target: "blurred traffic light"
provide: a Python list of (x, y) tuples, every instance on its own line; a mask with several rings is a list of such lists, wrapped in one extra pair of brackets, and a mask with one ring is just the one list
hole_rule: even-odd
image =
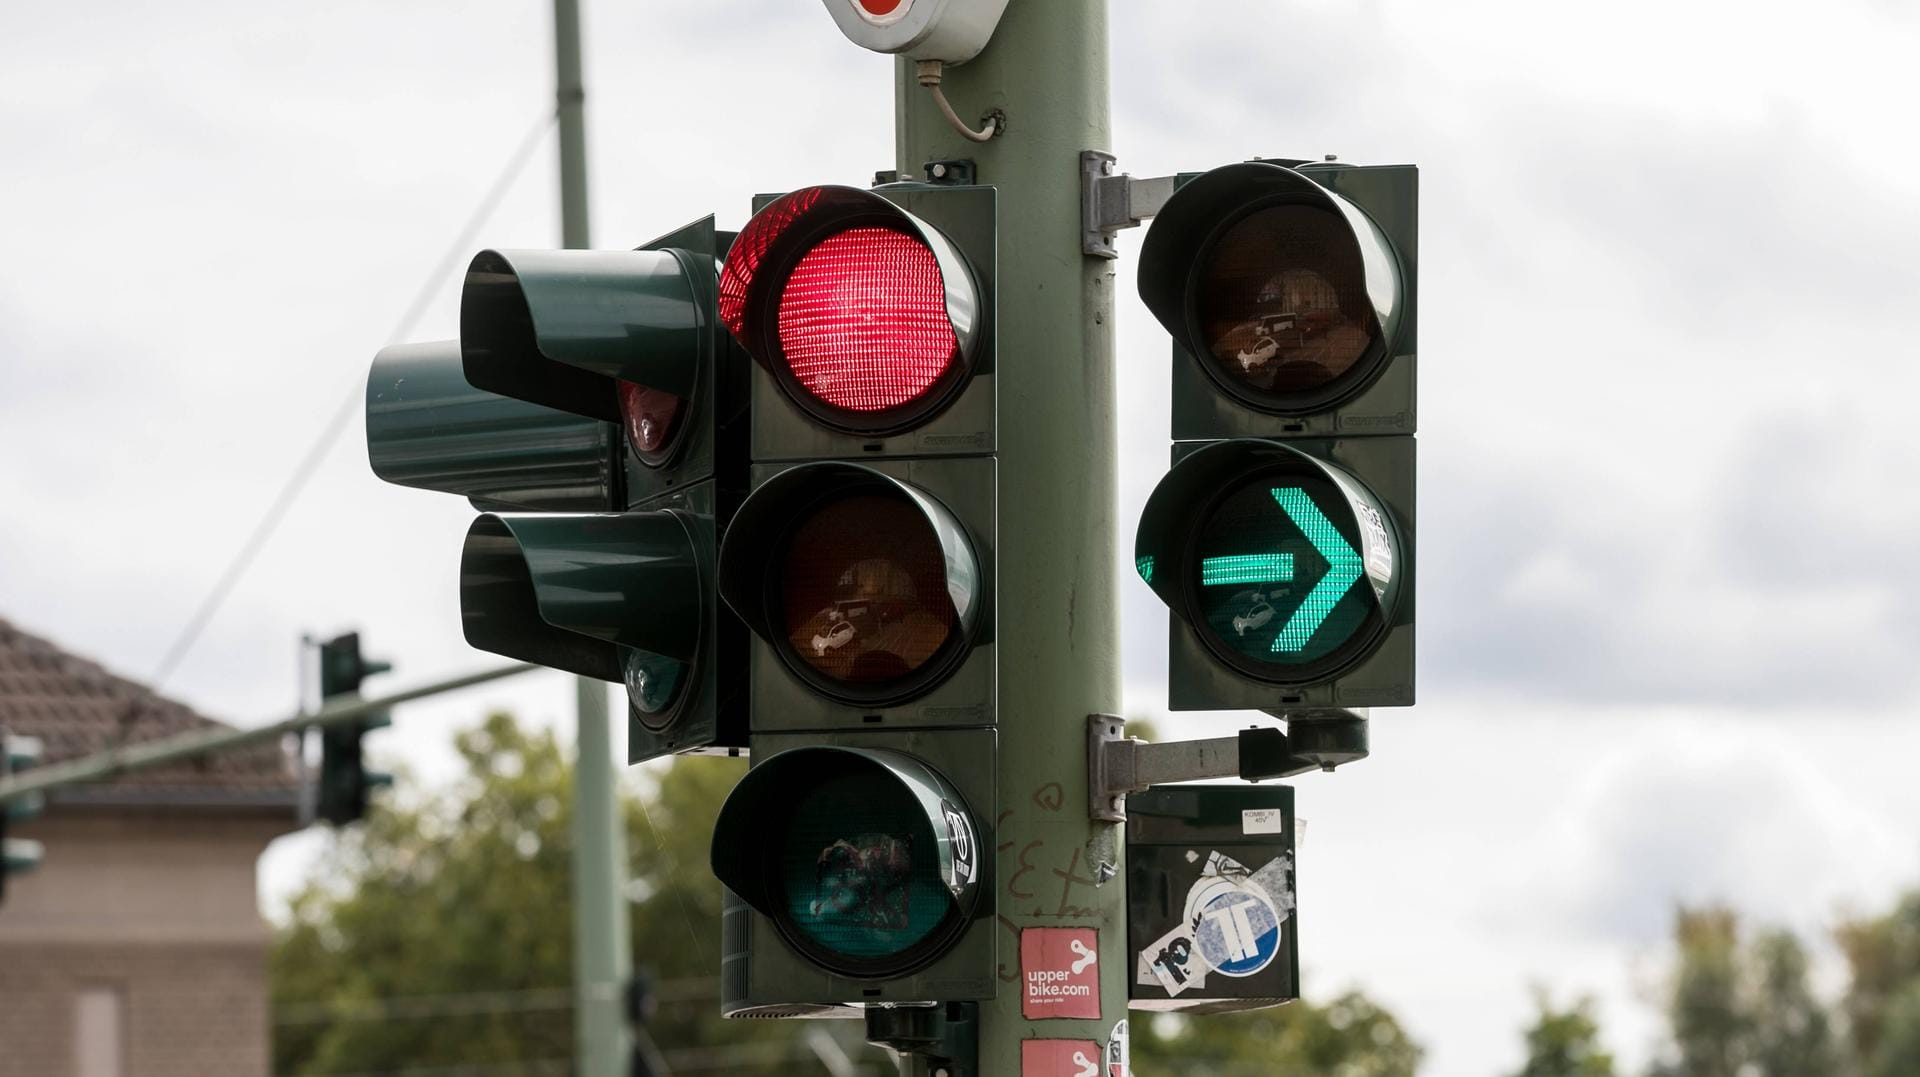
[(1143, 509), (1136, 540), (1136, 569), (1171, 611), (1170, 706), (1176, 710), (1257, 708), (1275, 711), (1405, 705), (1413, 703), (1414, 402), (1417, 173), (1411, 166), (1355, 167), (1330, 163), (1248, 162), (1185, 178), (1158, 215), (1142, 246), (1139, 285), (1144, 303), (1173, 337), (1173, 466)]
[(731, 892), (724, 933), (723, 1010), (735, 1017), (825, 1012), (850, 1004), (991, 998), (996, 968), (991, 866), (997, 708), (993, 602), (995, 518), (993, 283), (996, 275), (995, 192), (989, 187), (894, 184), (871, 191), (819, 186), (764, 200), (721, 268), (719, 316), (753, 360), (752, 488), (720, 545), (719, 593), (750, 630), (752, 768), (729, 798), (716, 827), (712, 867)]
[(368, 394), (369, 449), (375, 472), (391, 481), (465, 495), (484, 513), (469, 528), (461, 564), (462, 619), (468, 642), (484, 650), (627, 686), (630, 761), (678, 751), (735, 751), (745, 745), (743, 629), (714, 595), (718, 535), (746, 487), (744, 367), (716, 316), (717, 257), (731, 240), (706, 218), (633, 251), (483, 251), (472, 260), (463, 288), (459, 342), (386, 349), (375, 361)]
[[(362, 739), (369, 730), (390, 725), (390, 718), (383, 713), (361, 719), (320, 728), (322, 758), (315, 799), (314, 817), (336, 826), (347, 825), (364, 818), (371, 790), (391, 784), (391, 775), (365, 770)], [(359, 697), (365, 678), (392, 670), (388, 662), (367, 660), (362, 653), (358, 632), (347, 633), (321, 643), (318, 648), (320, 693), (324, 703)]]
[[(42, 863), (45, 853), (41, 842), (8, 836), (9, 824), (38, 817), (44, 809), (44, 795), (36, 792), (13, 798), (0, 804), (0, 903), (5, 901), (8, 876), (34, 871)], [(43, 748), (38, 738), (9, 734), (0, 728), (0, 780), (38, 764), (43, 757)]]

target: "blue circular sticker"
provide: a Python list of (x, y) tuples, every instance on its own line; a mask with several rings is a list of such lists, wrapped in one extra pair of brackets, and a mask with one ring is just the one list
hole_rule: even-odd
[(1241, 977), (1253, 975), (1268, 965), (1280, 950), (1280, 918), (1267, 897), (1248, 889), (1228, 884), (1203, 897), (1195, 917), (1193, 931), (1194, 943), (1206, 964), (1223, 975)]

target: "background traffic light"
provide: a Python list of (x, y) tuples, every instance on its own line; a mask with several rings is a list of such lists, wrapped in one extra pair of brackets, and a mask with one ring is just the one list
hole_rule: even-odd
[(1255, 161), (1185, 177), (1156, 218), (1142, 246), (1139, 285), (1144, 303), (1173, 337), (1172, 468), (1150, 496), (1136, 534), (1136, 570), (1171, 610), (1170, 705), (1175, 710), (1256, 708), (1277, 711), (1410, 705), (1414, 697), (1415, 309), (1417, 262), (1417, 171), (1411, 166), (1356, 167), (1332, 163)]
[[(8, 836), (9, 824), (37, 817), (44, 809), (45, 799), (42, 793), (32, 793), (0, 803), (0, 903), (5, 901), (8, 876), (35, 870), (44, 858), (44, 849), (40, 842)], [(0, 728), (0, 780), (38, 764), (43, 754), (41, 742), (36, 738), (9, 734)]]
[[(352, 824), (365, 816), (370, 790), (391, 784), (391, 775), (365, 770), (362, 743), (366, 731), (390, 725), (390, 717), (382, 713), (354, 721), (322, 727), (319, 732), (322, 748), (321, 767), (315, 795), (314, 817), (336, 826)], [(367, 660), (362, 653), (359, 634), (353, 631), (322, 642), (318, 649), (320, 691), (323, 703), (359, 696), (365, 678), (392, 670), (388, 662)]]
[(368, 395), (369, 448), (375, 472), (392, 481), (462, 494), (485, 512), (470, 526), (461, 562), (462, 621), (469, 642), (482, 649), (628, 687), (630, 761), (682, 751), (733, 751), (745, 746), (743, 629), (713, 594), (718, 535), (747, 486), (745, 367), (716, 317), (716, 268), (730, 238), (705, 218), (633, 251), (483, 251), (472, 260), (463, 288), (460, 342), (385, 350), (375, 362)]
[(847, 1005), (992, 998), (996, 969), (992, 865), (996, 778), (994, 284), (996, 276), (995, 192), (987, 187), (892, 184), (870, 191), (821, 186), (761, 200), (721, 269), (720, 316), (753, 361), (752, 488), (720, 545), (719, 593), (750, 631), (752, 769), (730, 796), (716, 825), (712, 867), (730, 892), (723, 933), (723, 1010), (731, 1016), (858, 1015)]

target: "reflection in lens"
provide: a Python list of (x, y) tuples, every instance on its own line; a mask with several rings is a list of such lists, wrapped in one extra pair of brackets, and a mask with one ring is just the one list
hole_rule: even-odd
[(821, 675), (852, 684), (877, 684), (908, 676), (927, 664), (954, 633), (957, 617), (946, 587), (945, 552), (922, 513), (904, 498), (859, 493), (828, 504), (800, 523), (788, 545), (780, 577), (786, 636), (792, 652)]
[(1365, 285), (1364, 267), (1349, 224), (1338, 213), (1311, 205), (1282, 205), (1256, 211), (1234, 223), (1206, 253), (1200, 272), (1196, 311), (1200, 332), (1215, 368), (1232, 381), (1262, 393), (1286, 395), (1318, 392), (1348, 373), (1368, 353), (1378, 328)]
[(856, 769), (818, 781), (792, 805), (781, 841), (779, 871), (788, 923), (805, 941), (851, 959), (874, 959), (900, 953), (925, 939), (945, 918), (951, 898), (940, 877), (936, 840), (926, 813), (898, 781), (871, 769)]
[(676, 423), (686, 403), (684, 399), (676, 395), (628, 381), (618, 381), (618, 388), (625, 429), (635, 453), (651, 463), (663, 453), (670, 444)]
[(1353, 530), (1344, 495), (1322, 478), (1281, 470), (1248, 479), (1224, 498), (1201, 526), (1196, 551), (1199, 602), (1207, 631), (1230, 652), (1264, 665), (1299, 666), (1326, 658), (1369, 629), (1376, 607), (1366, 583), (1359, 536)]
[(651, 728), (659, 728), (653, 720), (668, 710), (675, 698), (685, 670), (684, 663), (640, 649), (629, 649), (625, 657), (624, 677), (629, 699), (644, 724)]

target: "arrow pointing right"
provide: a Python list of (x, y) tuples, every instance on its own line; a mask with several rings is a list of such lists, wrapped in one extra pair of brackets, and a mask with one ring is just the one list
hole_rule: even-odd
[(1274, 488), (1270, 492), (1289, 518), (1328, 563), (1328, 569), (1293, 613), (1272, 644), (1272, 653), (1298, 652), (1303, 649), (1339, 601), (1364, 572), (1364, 561), (1301, 488)]

